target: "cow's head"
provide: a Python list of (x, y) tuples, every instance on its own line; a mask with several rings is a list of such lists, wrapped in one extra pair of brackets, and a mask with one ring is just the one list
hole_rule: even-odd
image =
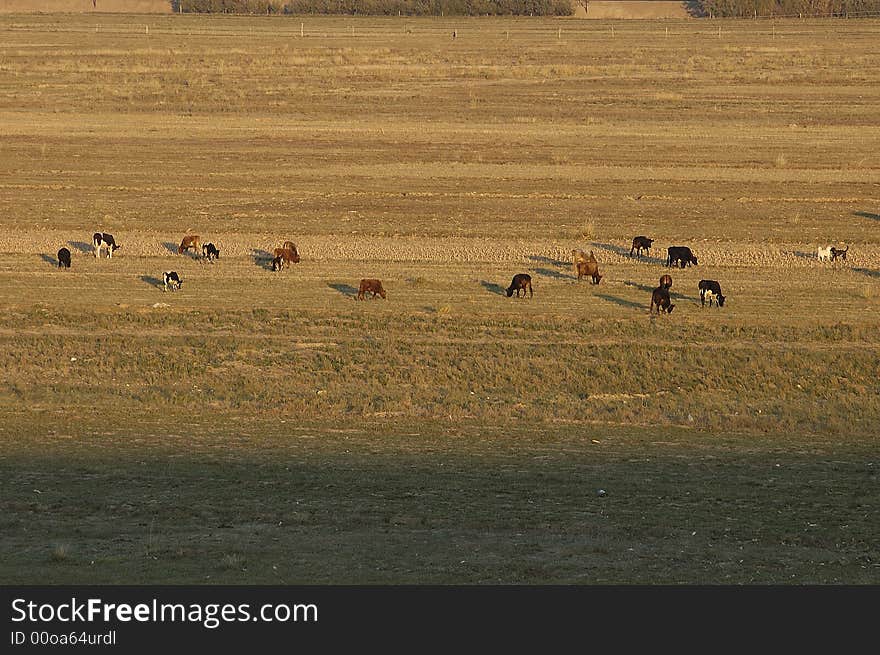
[(719, 307), (723, 307), (724, 305), (725, 300), (725, 296), (719, 294), (716, 296), (716, 300)]
[(384, 289), (380, 287), (378, 291), (378, 292), (382, 299), (386, 299), (386, 293)]
[(514, 292), (514, 288), (513, 286), (509, 286), (506, 291), (507, 297), (512, 297), (512, 296)]
[(666, 310), (668, 314), (672, 314), (671, 313), (676, 305), (670, 303), (667, 309)]
[(690, 262), (694, 265), (696, 266), (698, 263), (697, 257), (692, 255), (690, 258)]

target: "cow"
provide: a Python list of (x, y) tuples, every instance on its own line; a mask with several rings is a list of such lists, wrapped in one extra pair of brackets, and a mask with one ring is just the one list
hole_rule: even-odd
[(289, 262), (287, 263), (300, 263), (300, 258), (295, 243), (291, 241), (285, 241), (282, 246), (282, 248), (290, 253)]
[(831, 261), (832, 252), (833, 248), (831, 246), (825, 247), (817, 247), (817, 259), (820, 261)]
[(697, 259), (693, 254), (689, 247), (684, 247), (674, 246), (668, 248), (668, 255), (666, 265), (671, 266), (678, 262), (681, 268), (684, 268), (692, 263), (695, 267), (698, 263)]
[(659, 278), (659, 283), (660, 287), (668, 289), (671, 288), (672, 284), (673, 284), (671, 275), (665, 274)]
[(284, 265), (284, 257), (280, 255), (273, 258), (272, 263), (272, 271), (283, 271)]
[(201, 248), (200, 235), (185, 235), (183, 238), (177, 250), (178, 254), (182, 254), (190, 249), (194, 251), (196, 258)]
[(632, 256), (634, 251), (638, 257), (641, 257), (641, 251), (645, 250), (648, 255), (654, 239), (650, 239), (644, 236), (635, 236), (632, 241), (630, 256)]
[(654, 290), (652, 294), (651, 305), (649, 309), (649, 314), (652, 314), (654, 306), (656, 305), (658, 317), (663, 310), (668, 314), (672, 312), (675, 305), (671, 303), (669, 289), (661, 286)]
[(295, 248), (282, 247), (280, 248), (275, 248), (273, 252), (273, 259), (281, 257), (286, 265), (299, 262), (300, 258)]
[(589, 262), (590, 260), (583, 250), (577, 249), (572, 250), (573, 262), (574, 273), (577, 274), (578, 272), (578, 264), (583, 262), (584, 263)]
[(598, 273), (598, 263), (592, 250), (591, 252), (587, 261), (581, 261), (577, 262), (576, 267), (578, 276), (578, 280), (580, 280), (584, 277), (590, 277), (593, 284), (599, 284), (603, 276)]
[(71, 253), (69, 249), (65, 247), (63, 247), (57, 252), (58, 266), (60, 268), (64, 267), (69, 268), (71, 267)]
[(365, 300), (365, 294), (368, 292), (372, 293), (372, 298), (375, 298), (378, 294), (382, 299), (386, 299), (386, 292), (382, 286), (381, 280), (376, 279), (362, 279), (359, 286), (359, 290), (356, 298), (360, 300)]
[(207, 261), (212, 262), (214, 260), (219, 258), (219, 251), (213, 243), (207, 243), (202, 246), (202, 252), (203, 256)]
[(527, 289), (531, 297), (533, 297), (533, 292), (530, 275), (524, 273), (520, 273), (513, 276), (511, 284), (506, 290), (507, 297), (512, 297), (515, 291), (518, 298), (520, 297), (521, 290), (524, 298)]
[(164, 291), (168, 291), (170, 285), (172, 289), (180, 289), (182, 284), (182, 280), (180, 278), (178, 273), (174, 271), (165, 271), (163, 275), (164, 281)]
[(95, 232), (93, 236), (94, 255), (97, 259), (100, 255), (100, 250), (106, 248), (108, 252), (108, 258), (112, 258), (113, 252), (121, 247), (115, 241), (113, 235), (105, 233), (99, 233)]
[(712, 280), (700, 280), (698, 287), (700, 291), (701, 303), (701, 308), (708, 302), (710, 308), (714, 299), (718, 307), (723, 307), (725, 300), (725, 296), (722, 294), (719, 282)]
[(831, 254), (831, 261), (834, 262), (838, 258), (845, 260), (847, 259), (848, 245), (843, 250), (832, 247), (830, 248)]

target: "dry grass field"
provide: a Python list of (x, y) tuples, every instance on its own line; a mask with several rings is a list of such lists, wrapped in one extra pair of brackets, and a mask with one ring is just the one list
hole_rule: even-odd
[[(878, 21), (585, 21), (540, 19), (260, 18), (221, 16), (3, 15), (0, 26), (0, 583), (88, 583), (878, 583), (878, 429), (880, 422), (880, 69)], [(604, 278), (597, 287), (572, 275), (571, 249), (593, 250)], [(175, 252), (186, 233), (197, 233), (222, 251), (213, 265)], [(649, 317), (650, 293), (664, 272), (673, 275), (673, 314)], [(303, 260), (280, 274), (271, 272), (267, 253), (290, 238)], [(671, 271), (661, 264), (670, 245), (690, 245), (700, 265)], [(718, 279), (728, 299), (723, 308), (700, 308), (697, 282)], [(502, 292), (517, 271), (533, 275), (535, 298), (510, 300)], [(111, 232), (121, 246), (112, 259), (92, 257), (91, 234)], [(362, 276), (383, 279), (388, 300), (354, 300)], [(817, 262), (816, 246), (849, 244), (847, 262)], [(656, 239), (650, 257), (630, 258), (630, 240), (641, 233)], [(179, 271), (182, 290), (162, 292), (162, 271)], [(54, 257), (62, 245), (73, 251), (73, 268), (59, 271)]]

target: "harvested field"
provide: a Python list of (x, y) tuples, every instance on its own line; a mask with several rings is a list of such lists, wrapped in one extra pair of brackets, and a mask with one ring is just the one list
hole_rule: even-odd
[[(602, 21), (171, 16), (113, 16), (0, 16), (0, 461), (0, 581), (72, 583), (831, 583), (876, 584), (877, 429), (880, 419), (880, 198), (878, 21), (640, 21), (613, 24)], [(672, 275), (673, 314), (649, 317), (650, 293), (664, 272)], [(185, 233), (217, 244), (221, 258), (212, 264), (175, 251)], [(603, 282), (577, 281), (571, 265), (574, 248), (595, 252)], [(697, 283), (718, 279), (728, 300), (724, 308), (700, 308)], [(665, 267), (665, 248), (690, 245), (700, 264), (684, 269)], [(533, 276), (534, 299), (509, 299), (503, 292), (518, 271)], [(303, 261), (273, 273), (271, 251), (294, 240)], [(91, 235), (110, 232), (122, 247), (110, 259), (92, 256)], [(388, 299), (355, 300), (360, 278), (381, 278)], [(846, 261), (818, 262), (817, 245), (849, 245)], [(656, 239), (648, 257), (629, 256), (633, 235)], [(183, 288), (164, 293), (162, 272), (179, 271)], [(58, 269), (55, 253), (64, 245), (72, 251), (72, 269)]]

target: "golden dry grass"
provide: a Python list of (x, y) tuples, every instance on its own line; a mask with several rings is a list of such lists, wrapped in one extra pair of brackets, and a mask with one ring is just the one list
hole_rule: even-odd
[[(270, 498), (310, 534), (295, 547), (311, 553), (283, 581), (792, 581), (774, 573), (782, 559), (800, 581), (876, 581), (876, 566), (864, 553), (871, 531), (864, 521), (879, 414), (880, 279), (877, 38), (880, 22), (813, 21), (725, 23), (722, 37), (699, 21), (615, 24), (528, 19), (402, 19), (193, 17), (0, 17), (0, 336), (0, 429), (7, 500), (6, 578), (27, 582), (57, 544), (70, 545), (53, 574), (64, 580), (190, 580), (273, 581), (271, 562), (289, 555), (290, 536), (264, 552), (243, 536), (252, 521), (267, 527), (276, 517), (252, 507)], [(236, 528), (202, 544), (203, 521), (138, 478), (125, 486), (125, 503), (89, 505), (129, 539), (116, 555), (105, 543), (108, 528), (94, 525), (86, 544), (63, 518), (64, 496), (35, 501), (23, 491), (65, 469), (64, 482), (83, 503), (138, 471), (141, 446), (149, 479), (177, 461), (187, 504), (211, 503), (211, 521)], [(622, 446), (589, 466), (610, 466), (627, 499), (610, 532), (575, 517), (579, 468), (610, 435)], [(679, 463), (708, 447), (685, 479), (737, 508), (728, 518), (750, 524), (734, 538), (713, 522), (713, 502), (667, 505)], [(526, 476), (510, 504), (471, 503), (462, 515), (459, 496), (441, 493), (425, 504), (412, 487), (452, 482), (480, 498), (503, 493), (491, 476), (501, 464)], [(796, 467), (778, 493), (799, 509), (764, 508), (750, 494), (769, 456)], [(545, 481), (543, 442), (564, 474), (553, 478), (553, 516), (542, 524), (521, 502)], [(215, 265), (175, 254), (182, 235), (195, 232), (222, 250)], [(572, 278), (571, 249), (594, 250), (604, 277), (599, 287)], [(673, 315), (649, 318), (650, 292), (665, 271), (673, 274)], [(668, 528), (695, 511), (713, 537), (687, 547)], [(632, 564), (621, 547), (633, 533), (664, 555), (656, 567)], [(267, 253), (290, 238), (304, 260), (278, 275), (267, 269)], [(411, 543), (443, 532), (421, 559), (382, 569), (382, 547), (400, 557)], [(301, 514), (274, 492), (237, 494), (230, 482), (246, 472), (253, 490), (282, 488), (315, 505)], [(670, 272), (659, 261), (668, 245), (691, 245), (700, 266)], [(721, 309), (700, 309), (697, 281), (719, 279), (729, 302)], [(497, 519), (507, 511), (528, 530), (529, 555), (496, 545), (515, 536)], [(89, 241), (95, 230), (113, 233), (122, 247), (111, 260), (92, 258)], [(456, 535), (483, 552), (471, 570), (455, 568), (460, 554), (440, 546)], [(352, 298), (360, 277), (381, 277), (389, 299), (359, 302)], [(502, 293), (515, 272), (532, 273), (535, 298), (507, 299)], [(846, 263), (817, 263), (817, 244), (850, 244)], [(213, 501), (195, 488), (204, 461), (219, 465)], [(629, 258), (630, 240), (639, 233), (656, 239), (650, 258)], [(297, 470), (316, 485), (301, 490), (284, 478), (290, 458), (309, 460)], [(410, 500), (393, 503), (362, 479), (377, 471), (386, 487)], [(680, 444), (647, 469), (626, 465), (665, 448), (653, 442)], [(184, 288), (163, 294), (161, 272), (179, 270)], [(73, 251), (73, 269), (57, 270), (54, 253), (64, 244)], [(358, 522), (358, 491), (371, 495), (368, 526)], [(658, 516), (651, 530), (639, 532), (640, 506)], [(337, 488), (351, 487), (339, 515), (330, 516)], [(823, 572), (810, 568), (837, 547), (842, 554)], [(830, 499), (816, 481), (846, 489), (847, 499)], [(98, 554), (103, 572), (88, 571), (86, 552)], [(80, 487), (77, 466), (99, 476)], [(381, 525), (393, 536), (367, 548)], [(337, 547), (342, 559), (327, 563), (317, 556)], [(304, 426), (310, 440), (292, 440), (292, 426)], [(589, 545), (568, 539), (578, 529), (590, 533)], [(280, 463), (261, 478), (267, 452)], [(737, 569), (743, 547), (755, 566)], [(142, 528), (156, 520), (161, 544)], [(134, 578), (124, 572), (135, 559), (144, 565)], [(24, 534), (27, 511), (40, 525)], [(179, 534), (169, 520), (187, 515)], [(451, 478), (431, 477), (443, 464)], [(657, 484), (634, 484), (643, 473)]]

